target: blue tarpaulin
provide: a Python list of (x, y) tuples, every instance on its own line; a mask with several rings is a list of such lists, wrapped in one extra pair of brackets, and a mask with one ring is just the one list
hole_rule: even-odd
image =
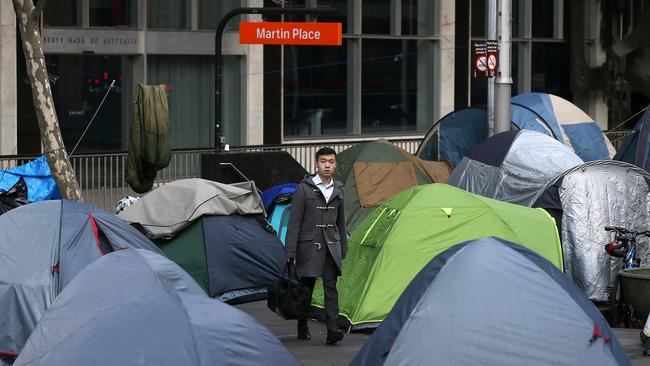
[(288, 184), (277, 185), (270, 188), (262, 192), (261, 196), (265, 209), (268, 209), (275, 199), (280, 196), (291, 194), (295, 191), (296, 183), (286, 183)]
[(28, 194), (27, 199), (32, 202), (54, 199), (60, 199), (61, 195), (51, 174), (48, 162), (43, 154), (40, 157), (26, 164), (7, 170), (0, 170), (0, 191), (7, 192), (22, 178), (23, 178), (27, 187)]

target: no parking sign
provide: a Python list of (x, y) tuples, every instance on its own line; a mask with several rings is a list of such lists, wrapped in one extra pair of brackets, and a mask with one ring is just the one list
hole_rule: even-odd
[(498, 66), (498, 45), (496, 40), (488, 40), (486, 41), (478, 41), (473, 43), (474, 54), (473, 61), (473, 70), (474, 77), (480, 76), (487, 77), (494, 77)]

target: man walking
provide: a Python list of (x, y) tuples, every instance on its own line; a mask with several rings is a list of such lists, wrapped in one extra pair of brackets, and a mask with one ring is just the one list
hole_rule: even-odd
[[(292, 210), (287, 229), (285, 249), (287, 253), (288, 261), (295, 261), (296, 272), (301, 278), (301, 285), (310, 288), (310, 301), (314, 286), (317, 277), (322, 277), (324, 290), (325, 310), (327, 317), (327, 345), (333, 345), (344, 338), (343, 332), (336, 327), (336, 322), (339, 312), (336, 282), (342, 268), (342, 262), (347, 253), (347, 237), (345, 223), (343, 200), (343, 187), (341, 183), (333, 180), (333, 175), (336, 168), (336, 153), (332, 148), (324, 147), (316, 152), (317, 173), (305, 177), (296, 188), (292, 200)], [(298, 339), (307, 340), (311, 339), (308, 327), (308, 318), (298, 320)]]

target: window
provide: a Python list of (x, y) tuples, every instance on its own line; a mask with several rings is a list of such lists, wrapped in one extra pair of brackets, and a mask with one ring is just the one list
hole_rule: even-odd
[(190, 17), (191, 13), (189, 0), (148, 0), (147, 4), (148, 26), (149, 28), (158, 29), (190, 29)]
[(416, 129), (417, 75), (417, 41), (411, 40), (385, 40), (365, 39), (362, 44), (363, 61), (362, 70), (362, 132), (412, 131)]
[[(199, 29), (206, 29), (215, 30), (218, 24), (226, 13), (234, 9), (241, 7), (241, 0), (224, 0), (220, 1), (210, 0), (199, 0), (198, 6), (199, 8)], [(226, 31), (235, 30), (239, 29), (240, 16), (236, 16), (229, 21), (226, 26)]]
[(65, 6), (61, 6), (60, 3), (53, 1), (47, 3), (43, 13), (43, 22), (45, 26), (60, 27), (80, 27), (82, 23), (81, 6), (81, 0), (67, 0)]
[(487, 37), (487, 32), (486, 34), (487, 26), (487, 0), (471, 0), (471, 37), (477, 37), (482, 38)]
[(137, 1), (133, 0), (90, 0), (90, 27), (131, 27), (137, 25)]
[(165, 84), (168, 96), (172, 137), (172, 147), (177, 148), (184, 148), (207, 147), (213, 146), (214, 96), (214, 66), (213, 57), (207, 56), (184, 56), (150, 55), (148, 59), (148, 84)]
[(362, 4), (362, 30), (364, 34), (390, 34), (391, 16), (391, 11), (390, 9), (391, 1), (385, 0), (364, 0)]
[(532, 0), (532, 36), (536, 38), (554, 38), (554, 1), (544, 0)]
[[(129, 78), (122, 78), (123, 68), (130, 67), (130, 58), (120, 56), (58, 55), (48, 55), (47, 60), (53, 97), (64, 143), (69, 150), (73, 148), (80, 139), (84, 130), (99, 107), (106, 94), (106, 99), (76, 151), (83, 152), (121, 150), (123, 146), (122, 141), (122, 128), (128, 126), (128, 121), (123, 121), (123, 108), (129, 111), (131, 107), (129, 98), (123, 98), (123, 93), (132, 89)], [(117, 80), (115, 87), (107, 94), (113, 79)]]
[(348, 21), (347, 15), (352, 13), (351, 9), (353, 5), (353, 1), (341, 0), (318, 0), (317, 5), (320, 7), (333, 7), (338, 9), (338, 13), (335, 15), (318, 15), (318, 22), (338, 22), (342, 23), (342, 31), (344, 34), (349, 33), (347, 25)]
[(323, 47), (295, 46), (288, 46), (284, 48), (285, 69), (284, 74), (284, 136), (311, 136), (325, 134), (342, 134), (348, 132), (346, 120), (347, 112), (347, 79), (346, 72), (347, 68), (346, 41), (344, 40), (342, 46)]
[(566, 99), (571, 100), (572, 96), (569, 83), (570, 78), (569, 71), (569, 56), (568, 45), (564, 43), (533, 43), (532, 50), (531, 79), (531, 92), (538, 91), (557, 95)]

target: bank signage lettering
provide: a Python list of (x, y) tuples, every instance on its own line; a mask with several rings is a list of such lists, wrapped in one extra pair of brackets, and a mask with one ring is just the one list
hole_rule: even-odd
[(342, 45), (342, 23), (292, 22), (240, 22), (240, 44), (259, 44), (282, 45)]

